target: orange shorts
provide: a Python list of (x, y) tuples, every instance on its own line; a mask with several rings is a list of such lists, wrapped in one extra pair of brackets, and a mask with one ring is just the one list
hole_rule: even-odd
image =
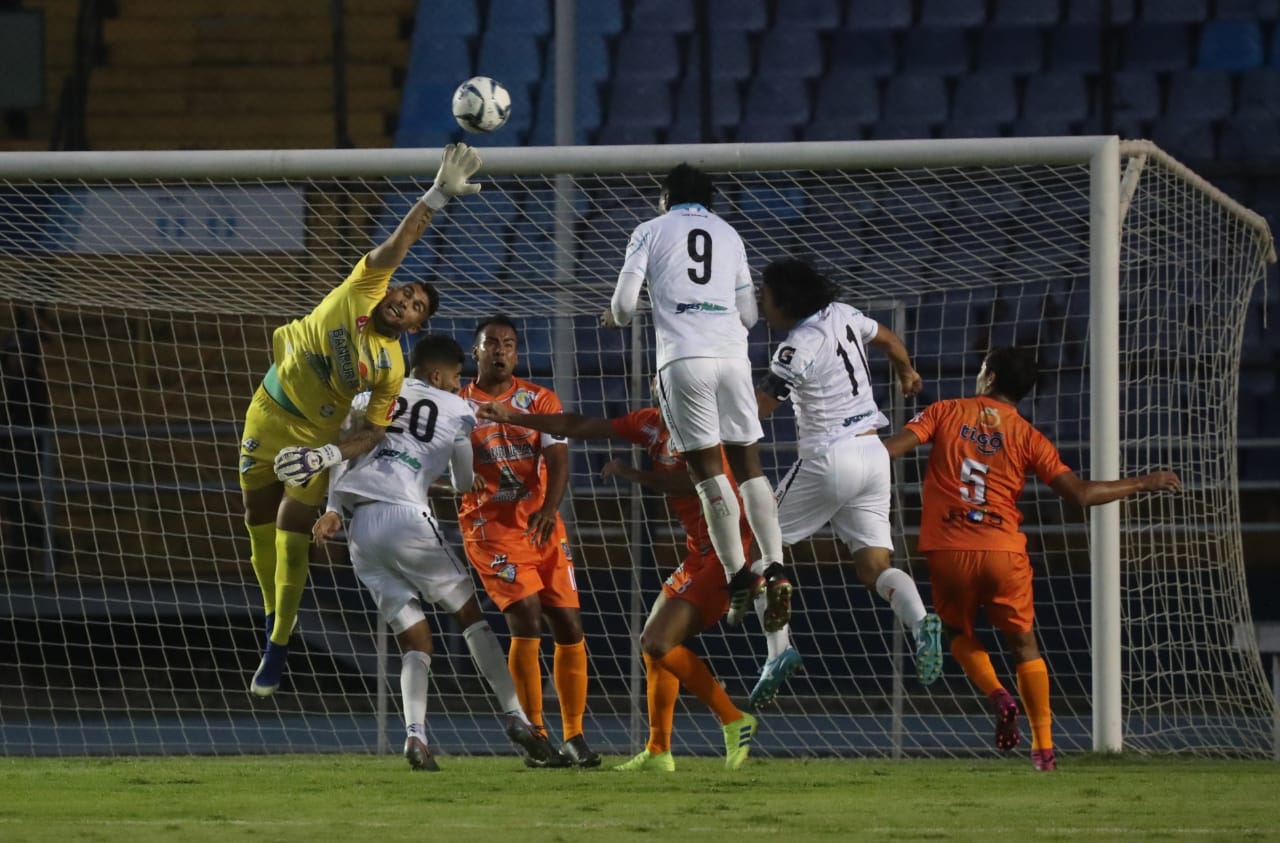
[(464, 540), (464, 549), (468, 558), (479, 574), (483, 587), (501, 612), (512, 604), (532, 594), (538, 594), (543, 606), (563, 608), (581, 608), (573, 572), (572, 558), (563, 521), (558, 516), (556, 527), (547, 543), (537, 547), (520, 533), (513, 533), (501, 540)]
[(702, 554), (691, 552), (663, 583), (662, 592), (667, 599), (685, 600), (697, 607), (700, 613), (703, 629), (714, 626), (728, 610), (729, 600), (726, 579), (722, 565), (714, 553)]
[(961, 630), (967, 635), (973, 636), (975, 618), (979, 608), (985, 607), (987, 618), (993, 626), (1005, 633), (1024, 633), (1032, 631), (1034, 620), (1032, 573), (1029, 557), (1021, 552), (952, 550), (926, 552), (935, 611), (946, 626)]

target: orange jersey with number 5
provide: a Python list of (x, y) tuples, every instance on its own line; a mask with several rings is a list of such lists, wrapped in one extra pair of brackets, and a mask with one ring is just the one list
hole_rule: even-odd
[(923, 486), (923, 507), (918, 548), (921, 552), (940, 550), (980, 550), (1026, 552), (1026, 537), (1019, 529), (1022, 516), (1016, 505), (1025, 487), (1027, 472), (1034, 472), (1046, 485), (1071, 469), (1064, 464), (1055, 446), (1019, 414), (1015, 406), (985, 396), (935, 402), (905, 425), (923, 443), (933, 442)]

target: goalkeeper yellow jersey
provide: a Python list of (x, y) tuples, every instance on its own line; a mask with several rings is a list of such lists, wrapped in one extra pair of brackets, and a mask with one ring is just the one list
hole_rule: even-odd
[(405, 362), (398, 338), (382, 336), (373, 330), (370, 315), (386, 293), (393, 270), (369, 270), (366, 256), (360, 260), (343, 284), (331, 291), (309, 315), (282, 326), (273, 333), (274, 366), (264, 382), (265, 389), (287, 410), (321, 428), (339, 428), (355, 395), (366, 390), (371, 392), (366, 418), (376, 424), (387, 424), (404, 380)]

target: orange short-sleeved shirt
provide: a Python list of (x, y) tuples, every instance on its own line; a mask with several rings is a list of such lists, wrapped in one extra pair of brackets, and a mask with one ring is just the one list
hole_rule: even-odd
[(1054, 445), (1019, 414), (1013, 405), (984, 396), (935, 402), (905, 425), (922, 443), (933, 442), (924, 482), (919, 550), (981, 550), (1025, 552), (1026, 538), (1019, 528), (1022, 518), (1016, 504), (1024, 488), (1029, 470), (1047, 484), (1068, 470)]
[[(530, 516), (544, 505), (546, 491), (546, 470), (542, 455), (543, 448), (565, 442), (564, 438), (541, 433), (513, 424), (503, 424), (479, 420), (471, 434), (476, 474), (485, 480), (485, 490), (464, 494), (459, 509), (459, 523), (465, 540), (501, 541), (505, 539), (528, 542), (523, 537)], [(518, 413), (555, 414), (562, 412), (561, 402), (553, 391), (515, 377), (511, 386), (500, 395), (489, 395), (478, 389), (473, 381), (463, 387), (458, 395), (479, 405), (494, 401), (504, 404)]]

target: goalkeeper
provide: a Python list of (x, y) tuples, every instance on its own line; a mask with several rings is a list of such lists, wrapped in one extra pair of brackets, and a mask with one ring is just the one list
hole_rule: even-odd
[[(433, 186), (409, 211), (392, 234), (360, 260), (345, 281), (326, 296), (307, 316), (277, 328), (272, 337), (272, 364), (254, 395), (247, 413), (240, 447), (239, 472), (254, 570), (263, 593), (267, 638), (264, 656), (250, 684), (252, 694), (269, 697), (279, 685), (308, 572), (312, 522), (327, 493), (327, 468), (370, 451), (383, 439), (400, 391), (406, 367), (398, 340), (403, 332), (416, 332), (438, 308), (438, 295), (428, 282), (416, 281), (389, 288), (390, 278), (436, 214), (452, 197), (476, 193), (481, 186), (467, 181), (481, 166), (479, 155), (463, 143), (446, 146)], [(338, 443), (338, 432), (356, 393), (371, 391), (367, 414), (370, 425)]]

